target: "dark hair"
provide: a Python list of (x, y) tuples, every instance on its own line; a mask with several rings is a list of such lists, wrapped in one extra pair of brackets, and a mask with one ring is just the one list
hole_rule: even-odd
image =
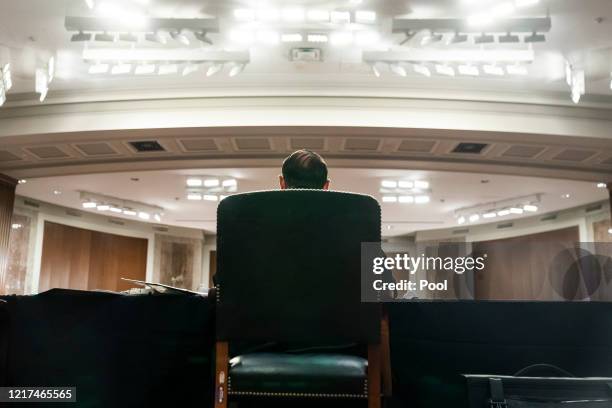
[(323, 158), (318, 154), (309, 150), (303, 149), (293, 153), (283, 161), (282, 174), (286, 184), (287, 188), (321, 189), (327, 181), (328, 173), (327, 165)]

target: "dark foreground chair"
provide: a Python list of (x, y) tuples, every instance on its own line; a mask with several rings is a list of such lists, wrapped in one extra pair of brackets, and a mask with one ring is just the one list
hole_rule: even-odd
[[(345, 193), (313, 190), (286, 190), (232, 195), (221, 202), (218, 209), (217, 264), (217, 280), (215, 408), (224, 408), (231, 396), (301, 398), (368, 398), (368, 407), (381, 407), (381, 313), (380, 304), (360, 302), (360, 254), (361, 242), (380, 242), (380, 209), (378, 203), (369, 196)], [(277, 345), (275, 352), (258, 352), (229, 356), (229, 344), (246, 341), (255, 344), (273, 343)], [(357, 355), (345, 354), (329, 345), (367, 344), (367, 360)], [(291, 347), (311, 350), (307, 352), (285, 352)], [(383, 352), (387, 349), (388, 339), (382, 339)], [(383, 371), (388, 372), (386, 362)]]

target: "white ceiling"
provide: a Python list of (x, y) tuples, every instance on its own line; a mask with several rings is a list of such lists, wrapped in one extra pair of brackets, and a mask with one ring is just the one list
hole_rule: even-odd
[[(539, 17), (546, 14), (546, 5), (550, 8), (553, 28), (545, 44), (535, 44), (536, 59), (527, 78), (445, 78), (437, 76), (425, 78), (413, 73), (402, 79), (385, 71), (379, 79), (374, 76), (367, 65), (361, 62), (361, 48), (323, 46), (324, 63), (293, 64), (287, 60), (288, 46), (258, 46), (250, 48), (252, 61), (241, 75), (229, 79), (225, 73), (208, 78), (201, 72), (187, 76), (145, 77), (100, 75), (94, 76), (87, 74), (87, 66), (81, 59), (83, 43), (70, 43), (70, 34), (64, 28), (65, 14), (77, 15), (87, 13), (83, 0), (28, 0), (12, 1), (2, 0), (0, 17), (0, 62), (11, 61), (15, 72), (15, 86), (9, 95), (9, 101), (18, 93), (31, 93), (34, 88), (34, 70), (51, 54), (57, 55), (57, 79), (51, 86), (50, 95), (61, 90), (71, 92), (95, 90), (99, 95), (120, 90), (155, 89), (158, 97), (166, 90), (225, 90), (247, 95), (265, 89), (269, 94), (294, 89), (317, 89), (322, 94), (329, 92), (349, 92), (361, 89), (382, 92), (386, 90), (433, 89), (455, 93), (459, 91), (488, 91), (492, 100), (502, 93), (515, 93), (529, 95), (534, 93), (567, 92), (564, 75), (564, 57), (587, 70), (587, 96), (610, 99), (610, 73), (612, 69), (612, 3), (608, 0), (549, 0), (527, 10), (525, 16)], [(397, 49), (402, 35), (390, 35), (391, 17), (404, 14), (414, 18), (437, 17), (465, 17), (475, 11), (460, 0), (368, 0), (356, 1), (346, 0), (242, 1), (212, 0), (203, 2), (198, 0), (151, 0), (149, 15), (165, 17), (200, 17), (211, 14), (220, 18), (221, 35), (211, 35), (217, 49), (230, 47), (226, 37), (234, 23), (230, 16), (233, 8), (266, 4), (279, 5), (300, 4), (309, 7), (338, 8), (346, 7), (375, 10), (379, 17), (379, 29), (384, 38), (371, 49)]]
[[(454, 214), (457, 209), (535, 194), (542, 194), (539, 214), (573, 207), (606, 199), (608, 190), (596, 188), (596, 183), (528, 177), (433, 171), (416, 171), (348, 168), (331, 168), (330, 175), (332, 189), (369, 194), (381, 200), (379, 191), (381, 179), (418, 179), (430, 181), (432, 202), (424, 205), (394, 204), (382, 203), (383, 233), (387, 236), (395, 236), (423, 230), (446, 228), (457, 226)], [(201, 175), (234, 177), (238, 179), (240, 192), (244, 192), (277, 188), (278, 168), (244, 168), (236, 169), (177, 170), (92, 174), (32, 179), (18, 187), (17, 194), (68, 207), (82, 209), (78, 191), (87, 191), (162, 207), (164, 211), (163, 224), (202, 229), (213, 233), (216, 229), (216, 202), (186, 201), (185, 181), (188, 176)], [(61, 195), (54, 195), (53, 190), (61, 190)], [(563, 194), (569, 194), (570, 198), (563, 198)]]

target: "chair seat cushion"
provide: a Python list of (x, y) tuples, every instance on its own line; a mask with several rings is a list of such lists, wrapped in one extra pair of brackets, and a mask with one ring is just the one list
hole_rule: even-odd
[(298, 354), (276, 353), (251, 353), (234, 357), (230, 361), (228, 392), (233, 395), (315, 397), (367, 397), (367, 360), (356, 356), (337, 354)]

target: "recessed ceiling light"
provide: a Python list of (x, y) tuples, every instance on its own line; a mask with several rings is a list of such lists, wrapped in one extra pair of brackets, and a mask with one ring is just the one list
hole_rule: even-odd
[(56, 190), (53, 190), (53, 194), (56, 195), (61, 195), (62, 193), (62, 191), (58, 189), (54, 189)]
[(121, 208), (113, 206), (111, 206), (109, 210), (114, 213), (123, 213), (123, 210)]
[(196, 178), (188, 178), (186, 181), (186, 185), (190, 187), (198, 187), (202, 186), (203, 182), (202, 179)]
[(473, 214), (469, 216), (469, 221), (471, 222), (475, 222), (479, 220), (480, 218), (481, 217), (477, 214)]
[(568, 199), (572, 196), (568, 193), (564, 194), (562, 194), (561, 197), (565, 199)]
[(426, 195), (421, 195), (423, 196), (416, 196), (415, 199), (415, 203), (418, 204), (425, 204), (430, 202), (430, 197)]
[(420, 180), (418, 180), (414, 182), (414, 188), (419, 189), (428, 189), (430, 185), (429, 186), (429, 182)]
[(404, 189), (411, 189), (414, 187), (414, 183), (411, 181), (400, 180), (399, 182), (398, 180), (398, 187)]
[(612, 228), (611, 228), (609, 229), (608, 230), (608, 234), (612, 235)]
[(96, 202), (92, 201), (87, 201), (82, 203), (82, 207), (87, 209), (96, 208), (97, 204)]
[(154, 214), (154, 217), (155, 221), (160, 222), (161, 222), (161, 218), (160, 214)]
[(381, 186), (385, 188), (397, 188), (398, 183), (396, 181), (390, 180), (385, 180), (381, 181)]
[(235, 179), (227, 179), (222, 182), (222, 186), (225, 187), (230, 187), (237, 186), (237, 180)]
[(466, 222), (466, 218), (463, 216), (462, 216), (457, 219), (458, 224), (462, 225), (463, 224)]
[(330, 13), (325, 10), (321, 10), (313, 9), (307, 11), (306, 16), (307, 20), (311, 21), (324, 22), (329, 22), (330, 18)]
[(374, 23), (376, 20), (376, 12), (368, 10), (359, 10), (355, 12), (355, 19), (357, 23), (361, 23), (366, 24)]
[(502, 216), (506, 216), (510, 214), (510, 210), (508, 209), (504, 209), (499, 211), (498, 210), (497, 215), (501, 217)]
[(110, 209), (110, 206), (106, 204), (101, 204), (97, 206), (97, 210), (102, 212), (107, 211)]
[(395, 196), (383, 196), (382, 199), (383, 203), (396, 203), (397, 201), (397, 197)]
[(18, 184), (23, 184), (27, 183), (27, 180), (25, 179), (19, 179), (18, 182)]
[(511, 214), (523, 214), (524, 212), (523, 208), (513, 207), (509, 210)]
[(212, 179), (205, 179), (203, 183), (204, 186), (207, 187), (215, 187), (219, 186), (220, 182), (219, 179), (214, 178)]
[(188, 193), (187, 195), (187, 199), (193, 201), (198, 201), (202, 200), (202, 195), (199, 193)]
[(483, 214), (483, 218), (488, 219), (497, 217), (497, 213), (495, 211), (491, 211)]
[(124, 211), (123, 209), (123, 213), (124, 215), (133, 216), (137, 215), (137, 212), (133, 210), (129, 209), (125, 209)]
[(538, 206), (529, 204), (523, 206), (523, 210), (527, 212), (534, 212), (538, 211)]
[(413, 203), (415, 202), (415, 198), (413, 196), (409, 195), (404, 195), (406, 196), (400, 196), (399, 198), (399, 202), (402, 203)]
[(218, 196), (216, 195), (204, 195), (203, 198), (206, 201), (218, 201)]
[(597, 184), (597, 188), (607, 188), (607, 184), (602, 182), (598, 183)]
[(141, 211), (141, 212), (138, 213), (138, 218), (145, 220), (149, 220), (151, 216), (150, 215), (149, 213)]
[(11, 226), (11, 228), (15, 230), (20, 229), (24, 226), (23, 225), (19, 223), (13, 223)]

